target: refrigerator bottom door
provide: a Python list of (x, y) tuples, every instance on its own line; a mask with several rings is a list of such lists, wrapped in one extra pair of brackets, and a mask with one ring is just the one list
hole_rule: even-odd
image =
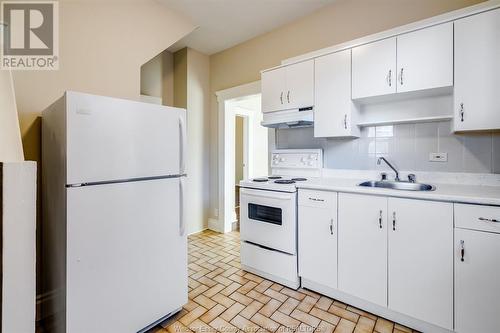
[(187, 240), (182, 231), (181, 217), (180, 178), (166, 179), (71, 188), (67, 189), (67, 254), (66, 331), (74, 333), (85, 332), (136, 332), (140, 330), (187, 303)]

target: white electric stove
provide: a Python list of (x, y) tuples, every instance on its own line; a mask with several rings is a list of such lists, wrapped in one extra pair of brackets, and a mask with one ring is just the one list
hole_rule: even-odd
[(297, 266), (297, 184), (308, 181), (312, 178), (320, 177), (323, 164), (323, 155), (321, 149), (306, 149), (294, 150), (276, 150), (272, 152), (271, 167), (271, 175), (240, 181), (240, 209), (241, 217), (240, 226), (241, 248), (241, 263), (243, 269), (292, 288), (297, 289), (300, 285)]

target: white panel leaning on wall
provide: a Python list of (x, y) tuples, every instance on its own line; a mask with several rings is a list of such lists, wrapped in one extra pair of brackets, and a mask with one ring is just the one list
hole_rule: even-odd
[(35, 276), (36, 248), (36, 162), (0, 163), (0, 199), (1, 261), (1, 315), (0, 319), (1, 325), (0, 331), (4, 333), (35, 332), (35, 320), (36, 280)]

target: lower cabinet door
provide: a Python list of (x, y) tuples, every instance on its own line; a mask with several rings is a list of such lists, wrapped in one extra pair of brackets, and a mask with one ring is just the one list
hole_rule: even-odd
[(387, 306), (387, 202), (387, 197), (382, 197), (339, 193), (338, 206), (339, 235), (338, 274), (339, 279), (338, 284), (340, 290), (344, 292), (382, 306)]
[(453, 329), (453, 204), (447, 203), (407, 199), (389, 198), (388, 210), (389, 214), (388, 259), (388, 307), (393, 310), (447, 329)]
[(456, 228), (455, 233), (455, 332), (462, 333), (499, 332), (500, 326), (500, 234), (460, 229)]
[(298, 241), (299, 275), (302, 278), (307, 279), (331, 288), (337, 288), (337, 193), (316, 191), (300, 190), (299, 196), (298, 217), (298, 222), (299, 234)]

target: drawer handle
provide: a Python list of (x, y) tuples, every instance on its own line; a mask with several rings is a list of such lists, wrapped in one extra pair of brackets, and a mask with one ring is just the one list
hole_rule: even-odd
[(479, 217), (479, 220), (482, 221), (487, 222), (500, 223), (500, 220), (495, 219), (491, 219), (487, 218)]
[(323, 199), (313, 198), (309, 197), (308, 199), (312, 201), (322, 202), (326, 201)]

